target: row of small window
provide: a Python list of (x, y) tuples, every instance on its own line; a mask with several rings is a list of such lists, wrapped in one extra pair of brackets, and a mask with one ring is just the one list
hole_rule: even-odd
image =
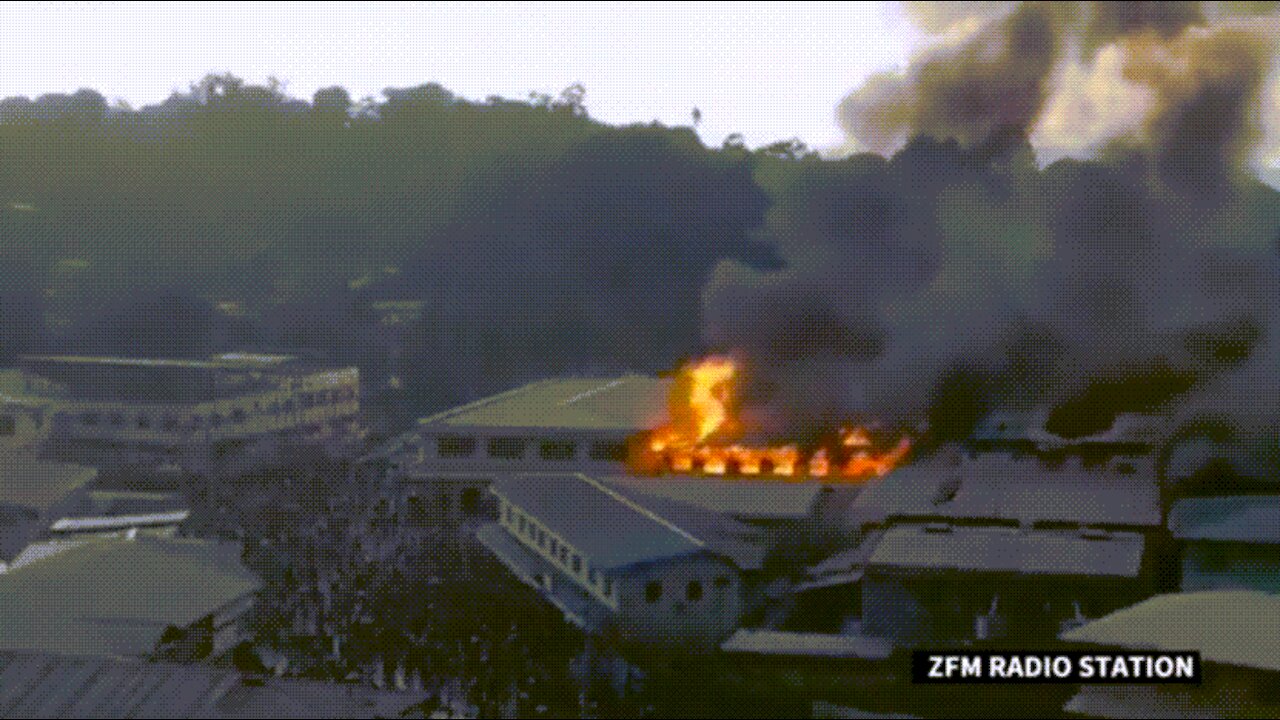
[[(663, 595), (663, 586), (661, 581), (655, 580), (648, 583), (645, 588), (645, 599), (647, 603), (654, 604), (660, 601)], [(703, 587), (700, 581), (693, 580), (688, 582), (685, 588), (685, 597), (687, 601), (696, 602), (703, 598)], [(717, 589), (723, 589), (729, 587), (730, 581), (727, 576), (722, 575), (715, 578), (714, 584)]]
[[(510, 460), (523, 459), (532, 441), (525, 438), (502, 437), (489, 439), (487, 443), (487, 455), (492, 458)], [(437, 455), (442, 458), (465, 458), (474, 456), (478, 448), (477, 438), (462, 436), (442, 436), (437, 438)], [(571, 441), (545, 440), (538, 443), (539, 456), (544, 460), (573, 460), (577, 454), (577, 443)], [(626, 461), (627, 449), (624, 442), (594, 442), (589, 446), (588, 455), (591, 460), (621, 462)]]
[[(568, 545), (562, 543), (535, 522), (508, 505), (505, 510), (505, 518), (506, 524), (516, 530), (522, 536), (557, 560), (563, 567), (571, 569), (573, 574), (583, 577), (583, 561), (580, 555), (572, 551)], [(593, 568), (588, 568), (585, 577), (589, 585), (599, 588), (606, 597), (613, 594), (613, 578), (606, 577)]]
[[(266, 414), (275, 415), (292, 413), (299, 407), (304, 410), (320, 405), (349, 402), (355, 398), (355, 388), (344, 388), (337, 390), (322, 391), (314, 394), (300, 395), (296, 406), (292, 399), (281, 402), (273, 402), (266, 406)], [(250, 411), (236, 407), (227, 417), (217, 412), (212, 414), (208, 418), (210, 427), (218, 427), (228, 421), (235, 424), (246, 422)], [(82, 413), (79, 417), (80, 423), (85, 426), (98, 426), (102, 421), (102, 413), (89, 411)], [(160, 417), (160, 425), (165, 430), (177, 430), (180, 426), (177, 416), (167, 414)], [(139, 413), (134, 420), (137, 428), (145, 430), (152, 428), (152, 417), (144, 413)], [(127, 423), (124, 413), (109, 413), (106, 422), (113, 427), (122, 427)], [(198, 427), (204, 425), (204, 416), (196, 415), (189, 418), (188, 427)], [(255, 402), (251, 413), (256, 414), (264, 412), (261, 403)]]

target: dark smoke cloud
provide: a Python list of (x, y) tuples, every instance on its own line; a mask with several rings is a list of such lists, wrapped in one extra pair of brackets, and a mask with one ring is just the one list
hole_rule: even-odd
[[(1248, 164), (1260, 141), (1259, 101), (1275, 55), (1271, 31), (1252, 21), (1206, 18), (1197, 5), (1069, 7), (1075, 14), (1033, 3), (971, 16), (934, 18), (936, 29), (976, 20), (982, 27), (964, 41), (924, 54), (904, 76), (883, 76), (851, 95), (839, 109), (846, 128), (862, 148), (885, 152), (914, 137), (889, 160), (863, 155), (818, 167), (767, 165), (757, 173), (774, 200), (765, 229), (787, 266), (774, 273), (723, 262), (704, 294), (705, 335), (712, 345), (743, 348), (752, 377), (753, 398), (779, 426), (795, 431), (826, 416), (875, 417), (910, 425), (926, 420), (938, 434), (959, 435), (989, 407), (1050, 405), (1053, 429), (1069, 436), (1104, 431), (1116, 413), (1205, 405), (1205, 411), (1229, 412), (1202, 394), (1211, 386), (1257, 410), (1276, 385), (1264, 368), (1275, 359), (1277, 305), (1280, 301), (1280, 195), (1251, 176)], [(1061, 63), (1085, 63), (1104, 45), (1120, 53), (1123, 80), (1147, 89), (1152, 102), (1138, 132), (1111, 139), (1097, 157), (1037, 167), (1028, 137), (1043, 120)]]
[(967, 145), (980, 145), (1008, 132), (1025, 135), (1047, 97), (1048, 79), (1060, 52), (1059, 32), (1054, 26), (1059, 20), (1059, 12), (1047, 4), (1028, 4), (1014, 11), (959, 49), (940, 52), (921, 61), (904, 77), (889, 75), (876, 77), (842, 103), (837, 113), (843, 127), (868, 150), (884, 153), (899, 147), (908, 135), (925, 135), (940, 139), (955, 138)]

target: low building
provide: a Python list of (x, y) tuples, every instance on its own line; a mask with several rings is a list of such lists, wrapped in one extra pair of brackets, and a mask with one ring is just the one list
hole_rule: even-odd
[(369, 718), (402, 717), (409, 707), (424, 700), (425, 693), (380, 691), (371, 687), (286, 678), (260, 678), (248, 683), (240, 671), (229, 667), (194, 666), (167, 662), (148, 662), (128, 658), (25, 652), (0, 652), (0, 717), (67, 718)]
[(130, 539), (93, 539), (64, 543), (47, 556), (0, 574), (0, 650), (137, 657), (156, 656), (189, 659), (220, 654), (242, 640), (241, 618), (250, 608), (261, 582), (241, 566), (238, 546), (197, 540), (166, 539), (139, 535)]
[[(907, 646), (1004, 638), (1036, 641), (1055, 638), (1063, 626), (1099, 616), (1149, 595), (1154, 582), (1151, 546), (1159, 547), (1162, 527), (1158, 488), (1148, 460), (1121, 458), (1088, 470), (1074, 457), (1049, 467), (1038, 459), (985, 453), (974, 458), (936, 456), (899, 469), (859, 495), (850, 505), (849, 520), (866, 540), (862, 550), (851, 551), (846, 574), (861, 582), (861, 630)], [(827, 572), (814, 573), (815, 579), (840, 574), (833, 559)]]
[(1201, 685), (1086, 685), (1065, 705), (1065, 711), (1075, 716), (1197, 718), (1276, 717), (1280, 712), (1280, 622), (1280, 596), (1255, 591), (1233, 590), (1159, 595), (1064, 633), (1061, 639), (1088, 648), (1199, 652), (1203, 663)]
[(0, 572), (16, 564), (28, 546), (45, 537), (51, 525), (63, 516), (86, 510), (89, 506), (89, 486), (98, 474), (93, 468), (38, 459), (26, 452), (0, 453)]
[(1280, 593), (1280, 495), (1252, 495), (1248, 496), (1200, 497), (1183, 499), (1174, 504), (1169, 513), (1168, 523), (1174, 538), (1179, 541), (1182, 551), (1181, 587), (1183, 591), (1222, 589), (1251, 589)]
[(568, 619), (590, 632), (637, 644), (671, 646), (692, 650), (712, 650), (737, 628), (752, 599), (743, 576), (761, 569), (766, 550), (749, 539), (750, 529), (684, 505), (684, 516), (675, 521), (581, 473), (577, 475), (512, 477), (494, 484), (491, 490), (498, 500), (499, 522), (483, 527), (477, 536), (516, 575), (562, 610)]
[(669, 380), (634, 375), (617, 378), (560, 379), (537, 382), (422, 419), (414, 430), (400, 436), (360, 461), (356, 471), (359, 482), (380, 488), (394, 504), (399, 517), (411, 519), (410, 524), (433, 522), (435, 517), (459, 521), (495, 518), (493, 506), (485, 501), (485, 491), (494, 481), (514, 474), (584, 472), (597, 476), (620, 475), (627, 471), (627, 442), (639, 433), (665, 423)]
[(31, 356), (20, 358), (24, 400), (42, 403), (48, 426), (43, 448), (47, 455), (99, 464), (156, 465), (175, 462), (203, 472), (230, 458), (251, 455), (254, 448), (270, 448), (277, 442), (303, 442), (340, 452), (359, 431), (359, 376), (356, 368), (329, 367), (288, 356), (226, 353), (204, 360), (185, 360), (65, 356)]

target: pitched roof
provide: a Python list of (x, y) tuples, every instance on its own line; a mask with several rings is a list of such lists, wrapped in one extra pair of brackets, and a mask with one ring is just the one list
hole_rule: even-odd
[(25, 453), (5, 452), (0, 454), (0, 505), (15, 506), (32, 510), (42, 515), (69, 495), (91, 482), (97, 475), (97, 470), (85, 466), (44, 460)]
[(748, 478), (662, 477), (642, 477), (621, 476), (602, 479), (609, 485), (619, 489), (669, 499), (746, 520), (800, 520), (808, 518), (813, 513), (815, 504), (823, 491), (823, 486), (816, 482), (783, 482)]
[(1165, 472), (1168, 478), (1175, 481), (1189, 478), (1213, 461), (1226, 463), (1241, 477), (1265, 481), (1280, 477), (1280, 445), (1275, 438), (1254, 439), (1231, 442), (1219, 442), (1203, 437), (1199, 437), (1179, 442), (1170, 448), (1168, 462)]
[(419, 420), (420, 425), (526, 429), (605, 430), (635, 432), (653, 428), (665, 421), (669, 380), (637, 375), (610, 379), (594, 378), (560, 379), (540, 381)]
[(1140, 569), (1144, 542), (1143, 536), (1136, 533), (1111, 533), (1102, 538), (1084, 537), (1079, 532), (986, 527), (955, 527), (912, 524), (893, 526), (887, 529), (868, 560), (868, 565), (902, 569), (953, 570), (977, 572), (1005, 572), (1025, 574), (1078, 575), (1135, 577)]
[(982, 454), (972, 458), (956, 459), (935, 455), (897, 469), (870, 486), (850, 503), (851, 517), (863, 522), (874, 522), (890, 517), (930, 516), (1017, 521), (1025, 525), (1040, 522), (1070, 522), (1095, 525), (1159, 525), (1161, 519), (1159, 489), (1151, 459), (1117, 460), (1106, 466), (1090, 470), (1071, 458), (1054, 468), (1033, 458), (1015, 458), (998, 454)]
[(587, 556), (591, 564), (599, 568), (615, 568), (695, 553), (704, 549), (705, 543), (639, 504), (583, 475), (541, 475), (537, 476), (518, 476), (497, 482), (492, 487), (493, 492), (519, 508)]
[(1174, 536), (1180, 539), (1230, 541), (1280, 545), (1280, 495), (1260, 495), (1256, 496), (1238, 496), (1191, 498), (1180, 500), (1169, 511), (1168, 524)]
[(0, 649), (99, 654), (138, 655), (152, 651), (167, 625), (185, 626), (261, 588), (261, 582), (240, 565), (238, 547), (204, 541), (166, 539), (142, 536), (133, 540), (105, 539), (89, 541), (0, 575)]
[(1064, 641), (1121, 648), (1200, 652), (1204, 661), (1280, 672), (1280, 595), (1248, 590), (1216, 590), (1212, 591), (1160, 595), (1061, 634)]
[(263, 685), (245, 685), (240, 672), (231, 668), (141, 661), (132, 659), (23, 652), (0, 652), (0, 717), (83, 718), (140, 718), (173, 717), (227, 718), (238, 717), (396, 717), (410, 704), (422, 701), (422, 695), (375, 691), (373, 687), (292, 679), (268, 678)]

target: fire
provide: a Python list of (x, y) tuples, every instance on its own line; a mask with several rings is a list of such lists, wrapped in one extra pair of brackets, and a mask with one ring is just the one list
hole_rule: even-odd
[(895, 447), (886, 451), (878, 451), (869, 429), (857, 426), (841, 428), (830, 443), (805, 453), (797, 444), (746, 445), (730, 441), (741, 432), (743, 424), (735, 414), (734, 391), (739, 375), (738, 362), (728, 356), (714, 356), (686, 365), (679, 373), (669, 399), (669, 424), (652, 432), (640, 446), (648, 456), (632, 459), (637, 467), (658, 468), (678, 473), (698, 472), (715, 475), (767, 476), (778, 478), (829, 478), (835, 480), (856, 481), (886, 474), (905, 460), (911, 449), (911, 440), (904, 436)]

